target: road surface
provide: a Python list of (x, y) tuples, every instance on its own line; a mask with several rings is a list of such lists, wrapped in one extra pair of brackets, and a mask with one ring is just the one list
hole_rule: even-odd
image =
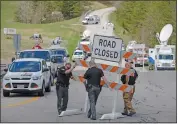
[[(58, 117), (57, 108), (57, 99), (56, 94), (55, 87), (52, 87), (52, 92), (46, 93), (44, 97), (39, 97), (34, 94), (23, 94), (25, 95), (17, 94), (11, 94), (11, 97), (3, 97), (1, 92), (1, 121), (4, 122), (121, 122), (168, 122), (176, 122), (176, 71), (169, 71), (147, 72), (149, 71), (143, 72), (139, 71), (139, 77), (137, 81), (136, 87), (136, 91), (133, 100), (133, 106), (136, 110), (137, 114), (132, 117), (127, 117), (121, 118), (114, 120), (98, 120), (103, 114), (112, 113), (114, 91), (110, 91), (110, 90), (104, 87), (98, 99), (97, 108), (96, 107), (97, 113), (97, 120), (93, 121), (87, 118), (85, 113), (79, 115), (75, 115), (62, 117)], [(68, 109), (79, 109), (84, 107), (86, 92), (83, 84), (71, 80), (71, 84), (69, 90), (69, 98)], [(103, 19), (101, 23), (104, 23), (107, 19), (107, 14), (114, 10), (114, 8), (108, 8), (104, 9), (93, 12), (96, 14), (101, 15)], [(119, 91), (119, 94), (117, 104), (117, 112), (122, 112), (123, 108), (122, 92)], [(117, 80), (116, 74), (105, 73), (108, 80)], [(79, 74), (83, 74), (85, 72), (84, 68), (76, 67), (73, 73)], [(87, 28), (92, 30), (97, 31), (101, 30), (101, 25), (93, 26), (87, 26)], [(96, 60), (101, 63), (106, 61)], [(114, 63), (110, 63), (111, 65)]]

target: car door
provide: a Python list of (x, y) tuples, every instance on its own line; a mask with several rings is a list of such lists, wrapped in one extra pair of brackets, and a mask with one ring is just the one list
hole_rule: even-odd
[[(48, 82), (47, 81), (47, 72), (45, 71), (46, 72), (42, 72), (43, 78), (45, 81), (45, 87), (46, 87)], [(45, 60), (43, 60), (42, 63), (42, 69), (47, 68), (47, 66)]]
[[(66, 49), (65, 51), (65, 56), (69, 55), (68, 54), (68, 51)], [(67, 62), (71, 61), (70, 60), (70, 57), (65, 57), (67, 58), (66, 61)]]
[[(50, 70), (49, 70), (45, 72), (46, 74), (46, 84), (48, 84), (50, 79)], [(48, 68), (46, 61), (44, 61), (45, 67)]]

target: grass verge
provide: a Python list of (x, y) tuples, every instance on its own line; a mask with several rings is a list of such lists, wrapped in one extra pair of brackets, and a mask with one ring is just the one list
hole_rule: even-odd
[(122, 26), (121, 26), (117, 23), (116, 12), (114, 12), (110, 14), (109, 17), (109, 18), (114, 25), (115, 27), (114, 33), (117, 37), (122, 38), (124, 43), (127, 44), (128, 42), (129, 41), (133, 39), (129, 36), (125, 34), (126, 32)]
[[(45, 24), (26, 24), (15, 22), (14, 21), (14, 13), (16, 9), (19, 2), (20, 1), (1, 1), (1, 58), (6, 59), (11, 59), (13, 55), (14, 57), (15, 50), (13, 46), (13, 39), (6, 39), (6, 37), (3, 32), (4, 28), (16, 28), (18, 34), (21, 34), (21, 50), (27, 49), (31, 49), (34, 45), (34, 41), (29, 39), (29, 37), (33, 35), (35, 33), (41, 33), (44, 41), (44, 43), (40, 45), (44, 48), (47, 48), (50, 44), (51, 40), (57, 36), (61, 36), (61, 37), (68, 42), (63, 43), (67, 48), (71, 56), (80, 38), (81, 31), (82, 33), (84, 29), (84, 26), (80, 25), (71, 25), (74, 24), (81, 24), (79, 21), (80, 17), (60, 22)], [(106, 6), (102, 4), (95, 1), (92, 4), (91, 9), (94, 10), (99, 9), (107, 7)]]

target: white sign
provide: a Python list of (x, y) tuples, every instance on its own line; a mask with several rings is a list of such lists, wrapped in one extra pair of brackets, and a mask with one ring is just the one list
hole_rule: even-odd
[(119, 62), (121, 57), (120, 52), (121, 54), (122, 46), (122, 41), (123, 43), (122, 39), (116, 38), (112, 36), (111, 38), (111, 36), (107, 36), (95, 35), (94, 38), (93, 42), (92, 57), (96, 58), (110, 61)]
[(145, 54), (146, 53), (145, 50), (145, 44), (134, 44), (133, 47), (133, 53), (141, 54)]
[(4, 28), (4, 34), (7, 35), (11, 35), (16, 34), (16, 29), (12, 28)]

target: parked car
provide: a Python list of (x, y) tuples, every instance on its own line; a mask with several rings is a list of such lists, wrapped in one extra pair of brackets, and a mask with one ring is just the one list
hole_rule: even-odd
[(65, 47), (62, 47), (58, 45), (52, 45), (47, 49), (51, 50), (53, 56), (54, 55), (59, 55), (59, 54), (63, 55), (64, 59), (65, 64), (66, 62), (70, 62), (70, 57), (68, 51)]
[(39, 96), (44, 96), (44, 92), (50, 92), (51, 90), (51, 85), (52, 81), (50, 77), (50, 71), (44, 59), (34, 58), (25, 58), (21, 59), (16, 59), (9, 67), (9, 68), (3, 70), (7, 72), (3, 78), (3, 83), (2, 81), (3, 87), (3, 96), (6, 97), (10, 96), (10, 93), (22, 93), (27, 92), (38, 93)]
[(49, 77), (53, 79), (51, 79), (52, 81), (52, 85), (54, 85), (54, 82), (55, 74), (57, 70), (55, 67), (55, 60), (52, 59), (52, 52), (50, 50), (46, 49), (32, 49), (28, 50), (25, 50), (20, 52), (19, 58), (40, 58), (45, 60), (47, 64), (47, 65), (49, 68), (51, 73), (51, 77)]
[(56, 60), (55, 67), (55, 68), (64, 66), (66, 62), (65, 63), (64, 56), (60, 54), (55, 54), (57, 55), (52, 55), (52, 59), (55, 59)]
[(75, 62), (76, 59), (80, 59), (85, 60), (86, 58), (86, 52), (85, 52), (82, 50), (75, 50), (72, 57), (72, 61)]

